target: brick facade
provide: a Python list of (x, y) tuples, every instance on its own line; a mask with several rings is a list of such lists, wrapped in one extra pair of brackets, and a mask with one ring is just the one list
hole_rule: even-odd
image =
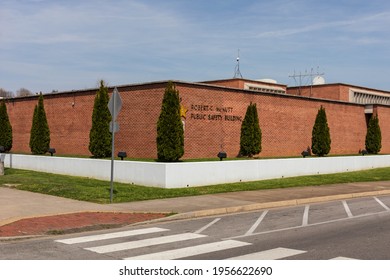
[(316, 98), (320, 98), (350, 102), (356, 102), (351, 94), (354, 92), (358, 92), (365, 93), (368, 95), (374, 96), (387, 100), (370, 99), (373, 101), (380, 102), (384, 104), (390, 105), (389, 98), (390, 100), (390, 92), (362, 87), (339, 83), (335, 84), (328, 84), (308, 86), (296, 87), (289, 87), (287, 90), (287, 94), (292, 95), (302, 96)]
[[(229, 157), (237, 156), (239, 149), (241, 122), (250, 102), (256, 103), (262, 132), (262, 148), (261, 157), (284, 156), (299, 156), (302, 150), (311, 145), (311, 132), (317, 112), (321, 105), (326, 109), (332, 142), (330, 154), (357, 154), (358, 150), (364, 148), (366, 129), (365, 105), (286, 94), (263, 93), (242, 89), (243, 81), (228, 80), (215, 83), (197, 83), (175, 82), (181, 98), (181, 103), (187, 110), (186, 117), (183, 121), (185, 126), (185, 158), (215, 158), (221, 148), (226, 151)], [(118, 119), (120, 130), (116, 135), (116, 153), (120, 150), (126, 151), (130, 158), (156, 158), (156, 125), (160, 110), (166, 82), (156, 82), (144, 84), (122, 86), (118, 87), (123, 103)], [(78, 155), (90, 155), (88, 148), (94, 99), (97, 89), (48, 94), (44, 95), (44, 103), (51, 134), (51, 146), (57, 149), (57, 154)], [(37, 97), (13, 98), (7, 101), (8, 112), (13, 129), (13, 152), (30, 153), (29, 140), (33, 111), (38, 99)], [(382, 132), (382, 153), (390, 153), (390, 106), (379, 105), (375, 108), (379, 116)], [(321, 98), (336, 99), (335, 95), (340, 95), (340, 89), (335, 86), (333, 94), (329, 88), (329, 94)]]
[(378, 105), (376, 109), (378, 115), (379, 123), (381, 129), (382, 141), (382, 148), (380, 152), (383, 153), (390, 153), (390, 106), (382, 106)]

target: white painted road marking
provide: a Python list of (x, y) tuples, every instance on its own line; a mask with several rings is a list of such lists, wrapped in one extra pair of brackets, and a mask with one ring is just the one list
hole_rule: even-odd
[(382, 207), (388, 211), (390, 211), (390, 208), (386, 205), (380, 200), (376, 197), (373, 198), (382, 206)]
[(258, 219), (252, 226), (245, 234), (245, 236), (250, 235), (253, 233), (260, 224), (268, 212), (268, 210), (265, 210), (262, 214)]
[(285, 248), (278, 248), (272, 249), (270, 250), (262, 251), (250, 254), (235, 257), (231, 258), (228, 258), (228, 260), (275, 260), (301, 254), (306, 253), (306, 251), (297, 250)]
[(199, 234), (200, 233), (202, 232), (214, 224), (220, 220), (221, 220), (221, 218), (217, 218), (211, 222), (200, 229), (194, 232), (195, 233)]
[(169, 229), (159, 228), (145, 228), (147, 229), (142, 229), (125, 231), (112, 233), (96, 235), (87, 236), (74, 238), (58, 240), (55, 241), (57, 242), (67, 244), (75, 244), (87, 242), (105, 240), (109, 239), (125, 237), (153, 233), (161, 232), (165, 231), (169, 231)]
[(178, 249), (165, 251), (161, 252), (125, 258), (125, 260), (171, 260), (193, 256), (208, 253), (220, 251), (244, 246), (251, 245), (251, 243), (244, 242), (232, 240), (227, 240), (205, 244), (189, 247), (182, 248)]
[(344, 199), (342, 202), (344, 206), (344, 208), (349, 218), (353, 217), (353, 215), (346, 201)]
[(205, 237), (205, 235), (196, 234), (192, 233), (186, 233), (182, 234), (179, 234), (154, 238), (140, 240), (138, 241), (134, 241), (119, 243), (114, 244), (88, 248), (84, 248), (87, 250), (98, 253), (108, 253), (127, 250), (132, 249), (146, 247), (156, 245), (176, 242)]
[(358, 259), (349, 258), (340, 256), (335, 258), (329, 259), (332, 260), (356, 260)]
[(304, 211), (302, 222), (302, 226), (307, 226), (308, 224), (309, 211), (310, 205), (306, 205)]

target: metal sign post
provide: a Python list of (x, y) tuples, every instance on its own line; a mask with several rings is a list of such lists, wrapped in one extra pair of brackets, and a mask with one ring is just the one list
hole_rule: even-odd
[(110, 203), (112, 203), (113, 199), (113, 190), (114, 168), (114, 163), (115, 141), (115, 133), (119, 131), (119, 125), (116, 121), (117, 117), (122, 106), (122, 101), (118, 91), (116, 87), (115, 87), (112, 95), (109, 101), (108, 106), (110, 113), (112, 117), (112, 121), (110, 123), (110, 131), (112, 134), (111, 165), (111, 171), (110, 192)]

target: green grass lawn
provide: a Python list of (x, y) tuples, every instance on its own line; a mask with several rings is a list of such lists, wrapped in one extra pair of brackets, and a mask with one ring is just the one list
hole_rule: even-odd
[[(166, 189), (140, 186), (136, 185), (119, 183), (114, 183), (114, 202), (126, 202), (177, 197), (229, 192), (252, 190), (293, 187), (355, 182), (382, 181), (390, 180), (390, 167), (362, 171), (323, 175), (304, 176), (298, 177), (267, 180), (252, 182), (246, 182), (199, 187), (172, 189)], [(5, 176), (0, 176), (0, 186), (13, 188), (63, 197), (79, 200), (101, 203), (109, 203), (110, 191), (110, 182), (85, 178), (60, 175), (39, 172), (5, 168)]]

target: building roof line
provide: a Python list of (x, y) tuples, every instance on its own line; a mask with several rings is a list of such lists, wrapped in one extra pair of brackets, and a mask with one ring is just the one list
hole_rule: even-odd
[(272, 83), (259, 80), (248, 79), (244, 78), (231, 78), (227, 79), (222, 79), (212, 80), (202, 81), (198, 83), (207, 84), (215, 82), (222, 82), (227, 81), (240, 80), (246, 82), (254, 82), (267, 85), (276, 86), (282, 86), (287, 87), (287, 85), (278, 83)]
[(317, 85), (313, 85), (299, 86), (287, 87), (287, 89), (292, 89), (305, 88), (318, 87), (337, 86), (345, 86), (353, 88), (361, 89), (369, 91), (374, 91), (381, 92), (385, 93), (390, 94), (390, 91), (377, 89), (375, 88), (370, 88), (362, 86), (349, 84), (343, 83), (325, 83), (327, 84)]
[[(364, 104), (353, 103), (346, 101), (314, 97), (300, 96), (283, 93), (273, 93), (262, 91), (231, 87), (205, 83), (203, 82), (192, 82), (177, 80), (162, 80), (158, 81), (140, 83), (128, 84), (112, 86), (106, 86), (111, 91), (116, 87), (119, 91), (121, 88), (132, 87), (147, 86), (167, 83), (171, 81), (176, 84), (193, 85), (193, 86), (214, 88), (216, 89), (247, 93), (248, 94), (255, 94), (260, 95), (260, 94), (272, 96), (276, 96), (284, 98), (299, 98), (309, 100), (314, 100), (326, 102), (347, 104), (350, 105), (360, 105), (364, 106)], [(64, 94), (64, 95), (96, 91), (100, 88), (99, 87), (86, 89), (58, 92), (54, 92), (43, 94), (46, 96), (55, 96)], [(36, 98), (37, 95), (31, 95), (33, 96), (18, 97), (8, 98), (7, 97), (8, 101), (13, 100), (27, 99), (32, 98)], [(341, 85), (353, 87), (358, 88), (367, 89), (369, 88), (365, 88), (341, 83), (336, 83), (332, 84), (325, 84), (328, 85)], [(241, 80), (251, 81), (253, 80), (242, 79), (238, 79)], [(324, 85), (315, 85), (318, 86), (326, 86)], [(225, 79), (226, 81), (233, 79)]]

